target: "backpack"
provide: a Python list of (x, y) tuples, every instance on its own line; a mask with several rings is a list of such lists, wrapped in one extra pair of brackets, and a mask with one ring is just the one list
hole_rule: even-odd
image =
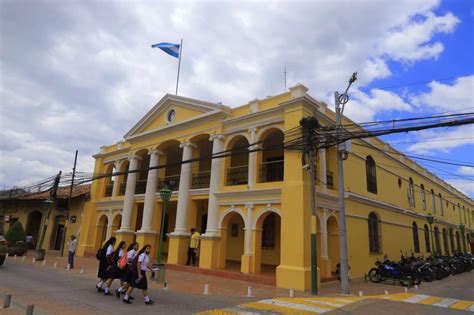
[(96, 258), (97, 260), (102, 261), (105, 259), (105, 249), (103, 248), (99, 248), (96, 254)]
[(124, 252), (120, 258), (119, 259), (117, 264), (119, 269), (123, 270), (123, 268), (124, 270), (127, 264), (127, 252)]

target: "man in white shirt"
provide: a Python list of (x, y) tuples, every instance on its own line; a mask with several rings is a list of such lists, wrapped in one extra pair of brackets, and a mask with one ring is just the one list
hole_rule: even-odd
[(71, 241), (69, 245), (68, 254), (68, 263), (70, 267), (70, 269), (73, 269), (74, 263), (74, 258), (77, 245), (77, 240), (75, 236), (76, 235), (71, 235)]

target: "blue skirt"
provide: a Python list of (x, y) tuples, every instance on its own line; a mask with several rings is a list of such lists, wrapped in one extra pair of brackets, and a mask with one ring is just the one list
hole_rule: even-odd
[(130, 283), (131, 287), (143, 290), (147, 290), (147, 284), (146, 271), (140, 270), (140, 273), (142, 277), (139, 281), (138, 278), (138, 273), (137, 275), (136, 271), (131, 271), (130, 274), (130, 280), (129, 285)]

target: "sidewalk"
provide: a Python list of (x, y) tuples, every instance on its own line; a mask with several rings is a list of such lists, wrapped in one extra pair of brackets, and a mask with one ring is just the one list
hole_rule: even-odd
[[(251, 287), (252, 295), (254, 299), (285, 297), (289, 297), (289, 290), (278, 288), (275, 286), (252, 282), (237, 280), (242, 278), (240, 273), (235, 272), (235, 277), (227, 275), (224, 277), (209, 275), (207, 270), (200, 269), (196, 267), (180, 266), (170, 266), (166, 271), (166, 280), (168, 284), (168, 289), (173, 291), (200, 294), (203, 294), (205, 285), (208, 284), (209, 290), (209, 294), (220, 296), (238, 296), (243, 297), (247, 296), (249, 287)], [(58, 252), (48, 252), (44, 261), (38, 261), (33, 264), (33, 260), (36, 256), (33, 251), (29, 251), (25, 258), (21, 257), (9, 257), (5, 263), (28, 264), (33, 268), (40, 270), (43, 268), (54, 268), (55, 263), (59, 272), (68, 273), (72, 276), (91, 278), (91, 287), (93, 287), (97, 281), (97, 272), (98, 262), (95, 257), (75, 257), (75, 268), (69, 271), (66, 270), (67, 262), (67, 256), (61, 257)], [(393, 285), (366, 283), (363, 279), (356, 279), (351, 282), (351, 291), (354, 295), (358, 295), (360, 290), (365, 295), (377, 295), (384, 294), (386, 290), (392, 293), (399, 293), (404, 292), (404, 287), (397, 285)], [(339, 295), (340, 289), (340, 283), (336, 281), (334, 282), (323, 283), (318, 292), (318, 296), (335, 296)], [(308, 292), (294, 291), (294, 297), (309, 297), (312, 295)], [(150, 288), (163, 288), (163, 284), (149, 281)], [(112, 284), (112, 288), (116, 288), (120, 282), (116, 281)], [(217, 271), (216, 274), (223, 273), (233, 273), (228, 271)]]

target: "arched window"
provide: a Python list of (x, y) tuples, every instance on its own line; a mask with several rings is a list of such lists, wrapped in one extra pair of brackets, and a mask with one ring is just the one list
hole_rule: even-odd
[(377, 194), (377, 190), (376, 169), (376, 165), (374, 160), (371, 156), (367, 156), (366, 161), (366, 175), (367, 187), (367, 191), (372, 193)]
[(425, 189), (423, 184), (420, 185), (421, 195), (422, 209), (425, 210), (426, 210), (426, 204)]
[(446, 228), (443, 228), (442, 232), (443, 234), (443, 240), (445, 252), (445, 255), (450, 255), (449, 245), (448, 240), (448, 234)]
[(457, 251), (460, 252), (462, 251), (461, 246), (460, 234), (459, 231), (456, 231), (456, 239)]
[(431, 252), (430, 239), (430, 232), (428, 227), (425, 223), (424, 228), (424, 232), (425, 242), (426, 252)]
[(441, 254), (441, 250), (440, 235), (439, 228), (436, 226), (434, 229), (435, 245), (435, 249), (436, 253)]
[(438, 193), (440, 207), (441, 215), (444, 216), (444, 210), (442, 196), (440, 192), (439, 195)]
[(412, 227), (413, 239), (414, 247), (414, 251), (415, 253), (419, 253), (420, 251), (419, 239), (418, 232), (418, 228), (416, 222), (413, 222)]
[(433, 189), (431, 189), (431, 194), (432, 210), (433, 214), (437, 213), (436, 212), (435, 194)]
[(410, 207), (415, 207), (414, 187), (414, 183), (411, 177), (409, 179), (409, 188), (408, 195)]
[(381, 236), (380, 229), (380, 222), (378, 217), (376, 213), (375, 212), (371, 212), (368, 217), (368, 223), (369, 245), (369, 251), (372, 253), (380, 253), (381, 251), (380, 240)]
[(467, 218), (465, 206), (461, 207), (463, 208), (464, 220), (464, 224), (467, 224), (468, 223)]
[(275, 222), (276, 214), (274, 213), (270, 213), (265, 219), (263, 223), (262, 230), (262, 238), (261, 247), (263, 248), (270, 249), (274, 249), (275, 247), (275, 239), (276, 241), (275, 232)]
[(455, 251), (455, 246), (453, 233), (453, 229), (451, 228), (449, 228), (449, 233), (450, 243), (450, 247), (453, 254), (454, 254), (456, 250)]

